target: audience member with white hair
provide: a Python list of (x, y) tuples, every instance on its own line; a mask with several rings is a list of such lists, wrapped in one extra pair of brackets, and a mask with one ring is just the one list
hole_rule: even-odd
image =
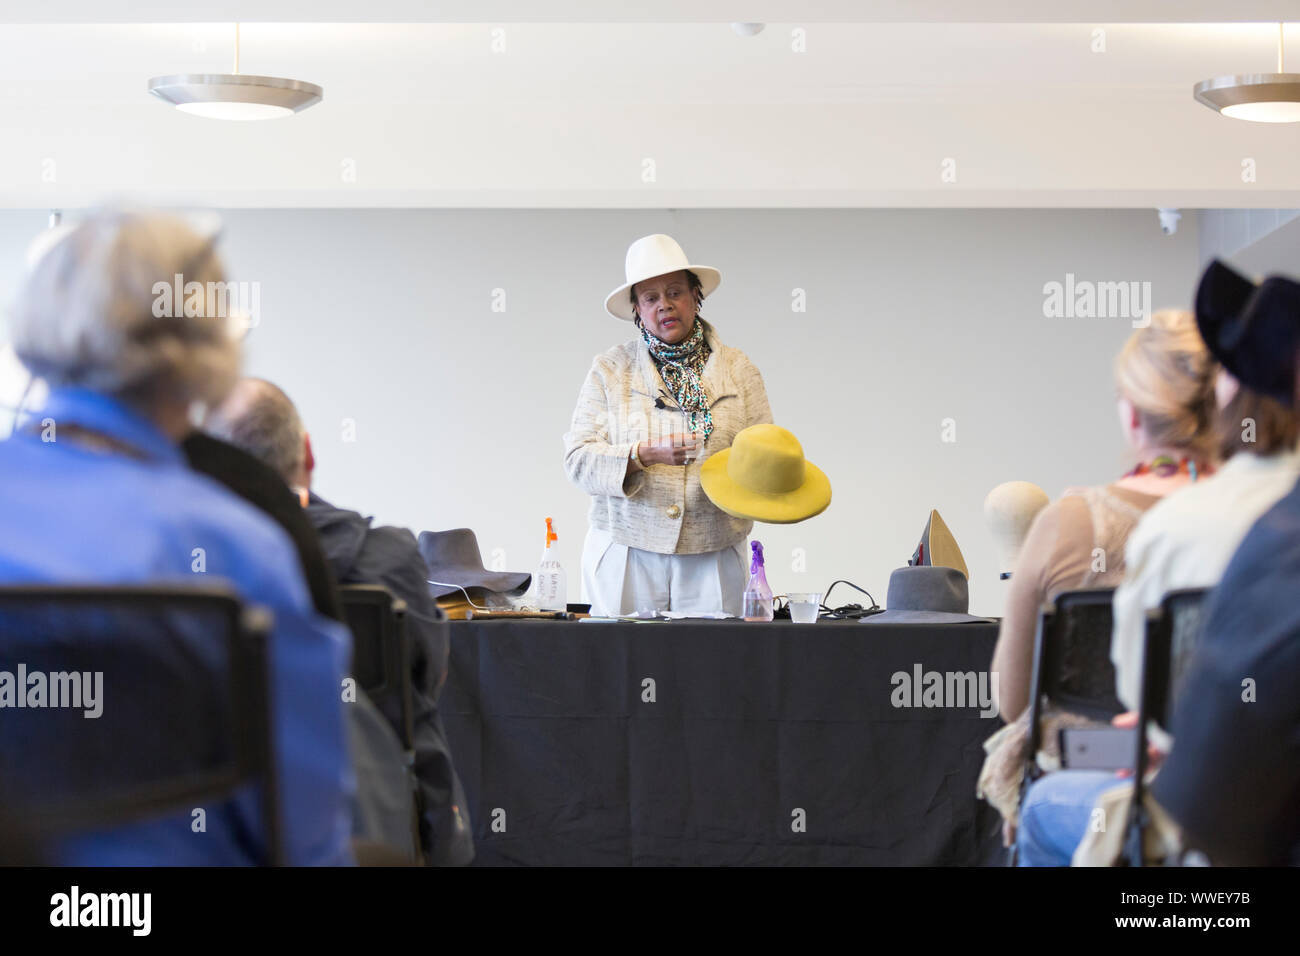
[[(213, 230), (201, 231), (177, 216), (104, 209), (54, 239), (29, 268), (11, 314), (11, 343), (22, 364), (49, 385), (49, 398), (34, 420), (19, 423), (0, 451), (0, 584), (191, 584), (222, 581), (275, 615), (268, 651), (285, 858), (292, 864), (350, 863), (348, 802), (354, 785), (346, 755), (340, 686), (349, 666), (350, 638), (344, 628), (315, 614), (290, 540), (279, 526), (240, 498), (189, 468), (178, 446), (201, 407), (218, 403), (238, 379), (240, 346), (205, 292), (225, 279)], [(241, 864), (260, 858), (267, 829), (251, 786), (206, 818), (208, 831), (196, 839), (189, 810), (70, 840), (57, 849), (55, 862), (81, 864)], [(199, 283), (196, 299), (162, 308), (155, 288), (178, 277)], [(203, 573), (195, 573), (194, 553), (202, 548)]]

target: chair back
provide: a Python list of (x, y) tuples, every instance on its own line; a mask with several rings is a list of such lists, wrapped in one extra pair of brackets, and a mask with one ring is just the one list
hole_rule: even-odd
[[(1028, 738), (1019, 799), (1021, 806), (1029, 787), (1042, 773), (1037, 762), (1037, 755), (1042, 746), (1042, 717), (1047, 707), (1051, 706), (1102, 721), (1107, 720), (1124, 709), (1116, 697), (1114, 668), (1110, 658), (1113, 588), (1098, 588), (1063, 592), (1041, 607), (1036, 629), (1030, 678)], [(1018, 849), (1013, 845), (1008, 854), (1009, 865), (1015, 866)]]
[(1165, 595), (1159, 608), (1148, 615), (1142, 686), (1142, 707), (1148, 717), (1168, 729), (1185, 674), (1203, 633), (1209, 588), (1175, 590)]
[(400, 715), (397, 731), (404, 750), (413, 748), (413, 698), (410, 643), (406, 628), (406, 604), (380, 585), (351, 584), (340, 587), (340, 594), (347, 623), (354, 638), (353, 674), (359, 685), (384, 712)]
[(1123, 710), (1115, 691), (1116, 675), (1110, 658), (1113, 588), (1064, 591), (1041, 609), (1036, 633), (1030, 692), (1031, 723), (1030, 728), (1031, 759), (1041, 746), (1040, 719), (1046, 705), (1105, 722)]
[(381, 585), (351, 584), (339, 588), (344, 612), (354, 640), (353, 674), (361, 688), (387, 718), (396, 733), (404, 754), (405, 769), (412, 798), (411, 817), (412, 847), (416, 861), (422, 861), (420, 823), (422, 802), (415, 774), (414, 729), (414, 702), (411, 667), (412, 655), (406, 624), (406, 604)]
[(284, 862), (270, 707), (267, 641), (272, 619), (264, 609), (245, 607), (231, 590), (211, 587), (0, 586), (0, 699), (7, 703), (0, 715), (0, 778), (31, 833), (42, 842), (123, 825), (225, 800), (252, 782), (260, 787), (264, 834), (263, 863)]
[(1145, 865), (1144, 831), (1149, 824), (1149, 815), (1143, 802), (1146, 787), (1145, 776), (1149, 764), (1148, 747), (1148, 721), (1154, 720), (1166, 729), (1170, 727), (1173, 714), (1188, 666), (1202, 638), (1210, 588), (1172, 590), (1164, 596), (1159, 607), (1147, 613), (1141, 686), (1135, 737), (1134, 772), (1134, 793), (1130, 806), (1125, 845), (1125, 859), (1129, 866), (1140, 867)]

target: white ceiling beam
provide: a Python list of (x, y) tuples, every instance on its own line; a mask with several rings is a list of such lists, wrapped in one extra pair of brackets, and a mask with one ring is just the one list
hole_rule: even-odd
[[(339, 104), (334, 115), (317, 110), (276, 123), (224, 124), (181, 114), (142, 96), (141, 101), (88, 116), (76, 107), (33, 103), (8, 109), (0, 119), (10, 133), (0, 157), (0, 208), (71, 206), (120, 197), (229, 206), (476, 206), (605, 208), (891, 206), (974, 207), (1029, 206), (1295, 206), (1300, 187), (1294, 135), (1224, 119), (1182, 97), (1159, 104), (1100, 98), (1074, 100), (1065, 108), (1010, 113), (1002, 103), (732, 106), (721, 112), (707, 104), (646, 106), (632, 114), (597, 104), (428, 105), (415, 109), (369, 104)], [(679, 135), (646, 143), (638, 128), (673, 128)]]

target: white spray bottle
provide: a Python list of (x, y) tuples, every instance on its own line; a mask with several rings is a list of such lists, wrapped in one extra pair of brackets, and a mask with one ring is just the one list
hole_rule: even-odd
[(549, 517), (546, 520), (546, 543), (538, 569), (535, 576), (535, 598), (537, 607), (542, 610), (550, 610), (563, 611), (567, 610), (567, 581), (565, 573), (556, 556), (556, 552), (552, 548), (552, 542), (559, 539), (554, 530), (553, 519)]

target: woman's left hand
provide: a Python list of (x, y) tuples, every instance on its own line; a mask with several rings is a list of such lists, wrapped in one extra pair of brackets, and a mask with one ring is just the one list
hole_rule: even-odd
[(698, 458), (701, 446), (697, 436), (693, 434), (675, 433), (666, 440), (652, 443), (642, 441), (638, 448), (638, 457), (643, 464), (685, 465)]

